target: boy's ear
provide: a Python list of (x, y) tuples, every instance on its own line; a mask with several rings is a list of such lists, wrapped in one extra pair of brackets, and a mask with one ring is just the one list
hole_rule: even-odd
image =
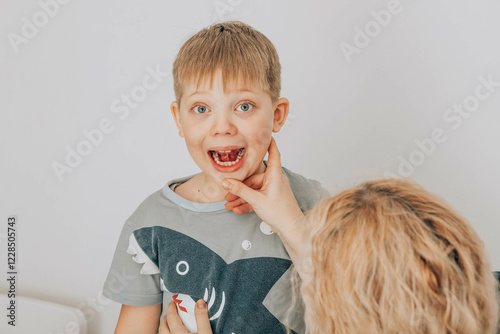
[(179, 135), (184, 138), (184, 134), (182, 128), (180, 117), (180, 113), (179, 106), (177, 102), (178, 101), (173, 101), (170, 106), (172, 114), (174, 118), (176, 125), (178, 129)]
[(289, 112), (289, 103), (288, 99), (284, 98), (279, 98), (276, 102), (276, 106), (274, 112), (273, 128), (273, 132), (279, 132), (285, 123), (286, 120)]

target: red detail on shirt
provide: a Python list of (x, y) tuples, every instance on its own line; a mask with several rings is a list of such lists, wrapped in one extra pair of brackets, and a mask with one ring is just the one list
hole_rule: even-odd
[(178, 305), (179, 309), (184, 312), (187, 313), (187, 309), (180, 305), (182, 302), (182, 300), (177, 299), (178, 295), (179, 294), (177, 294), (172, 297), (174, 302)]

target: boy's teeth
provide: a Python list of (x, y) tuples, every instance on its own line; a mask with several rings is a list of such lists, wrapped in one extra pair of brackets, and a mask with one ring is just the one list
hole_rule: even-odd
[(244, 154), (245, 149), (243, 147), (238, 153), (235, 161), (231, 161), (221, 162), (219, 158), (219, 153), (226, 153), (226, 154), (231, 152), (231, 150), (227, 151), (223, 151), (215, 152), (217, 151), (212, 151), (212, 156), (214, 160), (218, 165), (225, 166), (232, 166), (239, 162)]

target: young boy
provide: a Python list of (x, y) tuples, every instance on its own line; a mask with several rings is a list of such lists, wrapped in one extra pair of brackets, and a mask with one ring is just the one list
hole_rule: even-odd
[[(225, 177), (243, 180), (266, 170), (264, 158), (274, 133), (281, 129), (288, 115), (289, 103), (286, 98), (279, 98), (281, 83), (279, 58), (273, 45), (263, 34), (237, 20), (213, 25), (200, 31), (183, 44), (174, 62), (173, 75), (176, 100), (171, 105), (171, 110), (181, 137), (185, 139), (188, 152), (202, 171), (198, 174), (170, 181), (166, 186), (149, 196), (125, 223), (119, 239), (109, 274), (104, 286), (103, 295), (123, 305), (115, 333), (155, 333), (170, 301), (174, 301), (183, 322), (191, 332), (196, 332), (194, 313), (195, 301), (201, 298), (207, 301), (213, 333), (235, 334), (284, 333), (284, 325), (288, 325), (296, 334), (304, 332), (302, 315), (290, 317), (286, 314), (293, 298), (289, 282), (291, 261), (280, 239), (254, 212), (238, 214), (225, 208), (225, 192), (220, 183)], [(315, 203), (329, 194), (319, 183), (282, 168), (283, 172), (288, 178), (302, 212), (311, 209)]]

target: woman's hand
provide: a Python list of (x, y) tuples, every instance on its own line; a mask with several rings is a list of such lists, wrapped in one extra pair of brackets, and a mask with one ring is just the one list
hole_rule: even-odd
[[(162, 320), (159, 327), (159, 334), (192, 334), (186, 328), (183, 324), (177, 312), (177, 309), (174, 302), (170, 302), (167, 310), (166, 314)], [(212, 332), (209, 319), (207, 306), (204, 300), (200, 299), (196, 304), (195, 309), (195, 316), (198, 330), (197, 334), (212, 334)]]
[(227, 195), (226, 199), (233, 199), (226, 204), (226, 208), (237, 213), (251, 212), (251, 207), (261, 219), (271, 226), (274, 231), (279, 235), (294, 263), (298, 260), (301, 242), (302, 230), (305, 218), (294, 196), (287, 177), (282, 173), (280, 155), (274, 138), (272, 138), (269, 148), (269, 155), (267, 168), (264, 174), (257, 174), (250, 177), (243, 182), (233, 179), (226, 179), (222, 181), (222, 186), (229, 192), (236, 196)]

